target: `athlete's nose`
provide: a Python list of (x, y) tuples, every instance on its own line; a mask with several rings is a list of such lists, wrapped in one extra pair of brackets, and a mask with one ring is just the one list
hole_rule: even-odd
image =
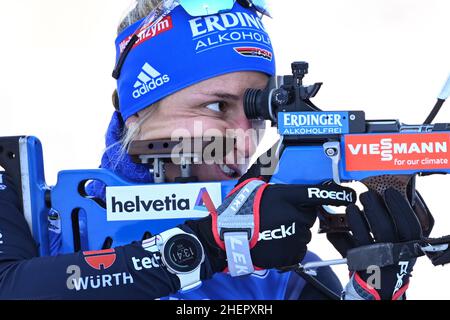
[(233, 114), (233, 118), (230, 122), (232, 125), (232, 138), (234, 138), (235, 156), (237, 160), (241, 159), (241, 160), (250, 158), (256, 151), (256, 133), (252, 127), (251, 121), (247, 119), (242, 106)]

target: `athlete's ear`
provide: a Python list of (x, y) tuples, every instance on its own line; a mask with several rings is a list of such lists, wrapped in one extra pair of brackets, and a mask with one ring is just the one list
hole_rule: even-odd
[[(117, 89), (115, 89), (112, 95), (112, 102), (114, 107), (117, 113), (118, 111), (119, 115), (120, 113), (119, 99)], [(139, 117), (139, 116), (136, 112), (136, 114), (127, 119), (127, 120), (125, 123), (126, 127), (129, 128), (132, 124), (137, 122)]]
[(139, 115), (137, 114), (135, 114), (131, 116), (126, 120), (125, 124), (127, 128), (130, 128), (132, 125), (137, 123), (139, 119)]

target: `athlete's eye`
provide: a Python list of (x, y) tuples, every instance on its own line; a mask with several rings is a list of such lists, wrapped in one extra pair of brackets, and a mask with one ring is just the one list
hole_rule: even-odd
[(213, 103), (206, 105), (206, 109), (207, 108), (212, 111), (221, 113), (224, 112), (224, 103), (222, 102), (217, 102)]

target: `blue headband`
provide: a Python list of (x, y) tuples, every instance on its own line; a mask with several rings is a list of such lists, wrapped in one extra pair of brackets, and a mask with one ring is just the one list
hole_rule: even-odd
[[(236, 3), (233, 9), (226, 13), (201, 17), (190, 17), (181, 6), (176, 7), (171, 13), (158, 23), (149, 29), (138, 33), (139, 39), (126, 58), (117, 84), (121, 114), (124, 120), (161, 99), (191, 85), (213, 77), (233, 72), (246, 71), (255, 71), (265, 73), (271, 76), (275, 75), (275, 61), (270, 39), (260, 19), (255, 11), (245, 8)], [(116, 40), (117, 60), (131, 37), (141, 25), (142, 20), (130, 26), (120, 34)]]

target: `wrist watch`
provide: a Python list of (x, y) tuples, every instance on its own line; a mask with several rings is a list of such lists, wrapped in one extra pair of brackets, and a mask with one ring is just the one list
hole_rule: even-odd
[(161, 233), (156, 236), (156, 244), (161, 255), (162, 262), (169, 272), (177, 276), (180, 281), (181, 289), (184, 291), (191, 289), (197, 286), (201, 283), (200, 276), (201, 266), (205, 259), (205, 255), (203, 247), (201, 243), (197, 237), (178, 228), (174, 228)]

